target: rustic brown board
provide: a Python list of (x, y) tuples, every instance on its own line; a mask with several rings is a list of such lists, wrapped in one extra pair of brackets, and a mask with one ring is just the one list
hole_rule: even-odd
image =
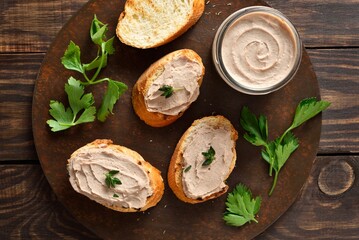
[[(345, 156), (341, 157), (329, 156), (327, 157), (318, 157), (301, 194), (291, 208), (274, 224), (256, 239), (356, 239), (359, 234), (359, 201), (359, 188), (357, 179), (359, 175), (359, 156)], [(39, 165), (30, 165), (6, 165), (0, 167), (0, 229), (0, 239), (7, 239), (94, 239), (98, 238), (75, 220), (64, 208), (59, 202), (50, 187)], [(347, 191), (335, 196), (322, 192), (318, 185), (320, 175), (326, 177), (320, 181), (325, 182), (334, 190), (342, 189), (354, 181), (354, 184)], [(347, 164), (354, 173), (354, 177), (347, 178), (348, 173), (345, 167)], [(162, 238), (166, 240), (170, 232), (165, 231)], [(330, 174), (326, 174), (329, 170)]]
[[(319, 143), (321, 117), (317, 116), (294, 133), (300, 138), (301, 146), (294, 154), (283, 170), (275, 193), (269, 198), (267, 194), (271, 184), (267, 167), (260, 158), (259, 150), (251, 146), (242, 139), (238, 141), (237, 157), (237, 167), (228, 182), (231, 189), (239, 182), (249, 185), (255, 194), (262, 194), (263, 200), (259, 223), (247, 225), (239, 229), (229, 227), (224, 224), (221, 218), (225, 208), (225, 196), (202, 204), (193, 205), (185, 204), (176, 199), (168, 187), (161, 202), (154, 208), (144, 213), (125, 214), (112, 211), (76, 193), (69, 184), (66, 168), (67, 159), (74, 150), (97, 138), (110, 138), (116, 143), (136, 150), (155, 166), (160, 169), (165, 180), (169, 160), (177, 141), (194, 120), (204, 116), (222, 114), (231, 120), (235, 127), (239, 130), (239, 112), (243, 105), (247, 105), (258, 113), (268, 115), (271, 139), (278, 135), (290, 124), (296, 106), (301, 99), (314, 96), (319, 97), (318, 84), (308, 56), (305, 51), (300, 68), (293, 81), (277, 92), (264, 96), (251, 96), (239, 93), (230, 88), (220, 79), (213, 66), (211, 54), (211, 45), (216, 29), (225, 18), (235, 10), (247, 6), (264, 4), (258, 1), (241, 1), (228, 5), (220, 1), (210, 1), (221, 14), (205, 14), (194, 27), (182, 36), (169, 44), (155, 49), (147, 50), (134, 49), (115, 41), (115, 47), (118, 53), (104, 70), (103, 75), (123, 81), (129, 86), (129, 90), (121, 99), (115, 110), (115, 114), (103, 124), (97, 122), (77, 127), (65, 132), (51, 133), (45, 121), (49, 118), (47, 108), (51, 99), (64, 100), (63, 85), (72, 72), (64, 71), (59, 60), (71, 39), (83, 49), (91, 49), (88, 33), (88, 28), (95, 13), (103, 21), (109, 24), (110, 32), (114, 33), (118, 15), (115, 6), (122, 8), (124, 1), (104, 1), (99, 0), (90, 2), (68, 23), (55, 40), (44, 60), (36, 85), (33, 106), (33, 127), (36, 149), (47, 179), (60, 200), (79, 221), (100, 236), (106, 238), (157, 238), (165, 232), (170, 232), (167, 238), (177, 239), (240, 238), (251, 239), (269, 226), (292, 204), (309, 174)], [(159, 129), (146, 126), (132, 111), (130, 93), (133, 85), (141, 73), (152, 63), (169, 52), (182, 48), (191, 48), (201, 56), (206, 67), (206, 73), (199, 98), (178, 122), (168, 127)], [(95, 101), (104, 90), (102, 86), (96, 90)], [(87, 50), (82, 54), (83, 59), (89, 59), (91, 51)], [(53, 76), (57, 76), (57, 81), (53, 81)]]

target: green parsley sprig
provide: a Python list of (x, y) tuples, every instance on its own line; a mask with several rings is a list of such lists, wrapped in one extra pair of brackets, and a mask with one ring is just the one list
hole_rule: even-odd
[[(97, 19), (95, 14), (91, 24), (90, 33), (91, 40), (98, 47), (97, 56), (89, 63), (85, 64), (81, 62), (81, 51), (79, 46), (72, 41), (71, 40), (61, 60), (63, 66), (67, 69), (76, 71), (82, 73), (85, 81), (76, 80), (72, 77), (69, 78), (68, 83), (69, 86), (74, 86), (69, 82), (73, 83), (75, 81), (81, 84), (82, 87), (107, 82), (107, 89), (103, 97), (100, 108), (97, 112), (97, 120), (104, 122), (109, 114), (113, 112), (113, 108), (116, 103), (122, 94), (128, 89), (127, 85), (121, 82), (113, 80), (109, 78), (104, 78), (98, 79), (98, 75), (103, 68), (107, 66), (108, 56), (114, 54), (115, 50), (113, 46), (114, 37), (107, 39), (106, 34), (108, 30), (108, 26)], [(47, 121), (53, 132), (60, 131), (84, 122), (93, 122), (95, 118), (96, 110), (93, 105), (94, 103), (93, 97), (89, 105), (84, 105), (82, 99), (77, 96), (71, 96), (74, 91), (65, 91), (68, 96), (68, 100), (73, 99), (72, 104), (69, 100), (70, 106), (65, 112), (63, 104), (52, 100), (50, 103), (50, 115), (55, 119)], [(75, 118), (77, 113), (78, 108), (73, 109), (74, 105), (79, 105), (83, 107), (79, 110), (87, 110), (92, 113), (84, 116), (88, 117), (82, 121), (71, 121), (69, 125), (68, 114), (66, 111), (75, 113)], [(93, 70), (95, 71), (91, 78), (88, 73)], [(51, 114), (55, 112), (59, 114)], [(52, 127), (56, 125), (58, 127)]]
[(238, 227), (252, 221), (259, 223), (256, 219), (256, 215), (259, 211), (262, 200), (260, 196), (253, 198), (251, 192), (249, 188), (242, 184), (238, 184), (231, 193), (228, 194), (226, 202), (226, 211), (224, 214), (223, 219), (227, 225)]
[(211, 145), (207, 152), (202, 152), (202, 154), (205, 158), (205, 160), (202, 164), (202, 166), (207, 166), (211, 164), (215, 159), (215, 151)]
[(163, 86), (158, 89), (158, 90), (164, 92), (160, 95), (163, 96), (166, 98), (168, 98), (172, 96), (174, 92), (184, 89), (182, 88), (173, 88), (172, 86), (168, 85), (163, 85)]
[(106, 176), (105, 180), (106, 186), (109, 188), (115, 188), (116, 183), (117, 185), (121, 185), (123, 183), (116, 177), (113, 176), (119, 173), (119, 171), (117, 170), (111, 170), (107, 173), (105, 173), (105, 178)]
[(261, 155), (265, 161), (270, 164), (269, 173), (271, 177), (274, 169), (275, 173), (273, 183), (268, 195), (271, 195), (275, 188), (280, 170), (293, 152), (300, 146), (298, 140), (291, 131), (305, 122), (315, 116), (329, 107), (330, 103), (325, 101), (317, 101), (316, 98), (308, 98), (302, 100), (298, 105), (291, 125), (281, 136), (272, 141), (268, 141), (268, 127), (267, 118), (261, 114), (258, 118), (246, 107), (242, 107), (240, 123), (245, 131), (244, 137), (247, 141), (256, 146), (261, 146), (263, 147)]

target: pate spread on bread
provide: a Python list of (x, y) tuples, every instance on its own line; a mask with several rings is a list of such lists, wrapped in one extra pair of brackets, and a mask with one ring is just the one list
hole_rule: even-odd
[[(80, 148), (73, 153), (68, 161), (67, 169), (68, 169), (70, 182), (74, 190), (103, 205), (114, 210), (125, 212), (143, 211), (156, 205), (160, 200), (164, 191), (164, 184), (159, 170), (154, 167), (143, 159), (137, 152), (122, 146), (112, 144), (112, 140), (103, 139), (99, 139)], [(109, 183), (108, 177), (116, 178), (116, 181)]]
[[(157, 127), (162, 127), (171, 124), (180, 117), (199, 96), (200, 88), (205, 70), (200, 56), (192, 50), (188, 49), (181, 49), (168, 54), (151, 65), (140, 77), (133, 88), (132, 95), (132, 101), (134, 109), (137, 115), (150, 126)], [(170, 87), (173, 91), (170, 96), (165, 97), (163, 87)]]
[[(234, 168), (236, 160), (236, 152), (235, 147), (238, 136), (237, 132), (229, 120), (222, 116), (209, 116), (197, 120), (188, 128), (179, 141), (172, 156), (168, 172), (168, 182), (170, 187), (178, 198), (184, 202), (193, 203), (198, 203), (215, 198), (223, 194), (227, 191), (228, 187), (225, 182)], [(208, 162), (208, 153), (212, 153), (212, 157), (210, 162)]]
[(203, 13), (205, 4), (203, 0), (127, 0), (125, 4), (124, 10), (120, 15), (116, 29), (116, 33), (121, 42), (130, 46), (143, 49), (157, 47), (165, 44), (180, 36), (196, 23)]

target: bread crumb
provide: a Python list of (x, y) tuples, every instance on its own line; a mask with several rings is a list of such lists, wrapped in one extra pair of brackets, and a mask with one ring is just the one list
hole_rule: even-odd
[(212, 6), (213, 8), (217, 6), (215, 5), (214, 3)]
[(168, 205), (164, 205), (164, 208), (168, 207), (166, 206)]
[(221, 11), (215, 13), (217, 16), (221, 14), (223, 12)]
[(207, 5), (211, 2), (209, 0), (206, 2), (206, 6)]
[(227, 3), (227, 6), (231, 6), (233, 4), (231, 3)]
[(163, 230), (163, 234), (167, 233), (166, 232), (166, 230)]
[(153, 140), (151, 139), (149, 141), (151, 144)]
[(205, 15), (207, 15), (211, 14), (211, 12), (205, 12)]

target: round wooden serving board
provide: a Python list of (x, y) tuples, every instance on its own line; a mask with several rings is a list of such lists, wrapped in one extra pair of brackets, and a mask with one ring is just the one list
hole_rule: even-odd
[[(81, 75), (65, 69), (60, 60), (70, 41), (74, 41), (81, 49), (81, 58), (84, 63), (92, 60), (97, 50), (90, 40), (89, 29), (94, 13), (103, 22), (109, 24), (108, 36), (114, 35), (118, 17), (123, 9), (125, 0), (94, 0), (85, 5), (66, 25), (57, 36), (44, 59), (36, 84), (33, 101), (33, 131), (37, 152), (44, 172), (59, 200), (73, 215), (79, 221), (99, 236), (107, 239), (251, 239), (263, 231), (280, 217), (295, 200), (310, 172), (319, 142), (321, 123), (321, 116), (316, 117), (294, 131), (300, 142), (300, 147), (294, 153), (281, 171), (278, 183), (273, 195), (269, 198), (268, 193), (273, 179), (268, 176), (268, 166), (260, 157), (260, 149), (251, 145), (243, 139), (243, 131), (239, 124), (240, 112), (243, 106), (247, 105), (255, 114), (265, 114), (268, 118), (270, 139), (274, 139), (290, 125), (296, 107), (300, 100), (307, 97), (320, 97), (317, 80), (308, 56), (304, 49), (301, 65), (294, 79), (282, 89), (272, 94), (261, 96), (251, 96), (239, 93), (228, 86), (218, 75), (212, 62), (211, 49), (213, 39), (217, 29), (221, 23), (228, 15), (241, 8), (253, 5), (265, 5), (264, 2), (251, 0), (233, 1), (212, 0), (206, 5), (205, 12), (198, 22), (183, 35), (167, 45), (153, 49), (145, 50), (137, 49), (124, 45), (117, 38), (115, 42), (116, 54), (109, 57), (108, 65), (100, 75), (125, 82), (130, 87), (115, 106), (114, 112), (105, 123), (98, 122), (83, 124), (62, 132), (52, 133), (46, 122), (49, 118), (49, 103), (51, 99), (67, 103), (64, 85), (70, 76), (81, 79)], [(221, 114), (231, 121), (239, 133), (237, 144), (237, 164), (227, 182), (230, 187), (229, 192), (239, 182), (246, 184), (252, 191), (254, 195), (262, 195), (263, 201), (258, 217), (259, 224), (252, 223), (239, 228), (226, 226), (222, 218), (225, 207), (226, 194), (214, 200), (194, 205), (183, 203), (176, 198), (167, 184), (167, 169), (177, 141), (194, 120), (202, 117)], [(165, 193), (158, 205), (142, 213), (122, 213), (110, 210), (75, 192), (70, 185), (66, 168), (67, 160), (76, 149), (98, 138), (112, 139), (115, 143), (131, 148), (139, 153), (154, 166), (161, 170), (165, 183)], [(178, 121), (167, 127), (161, 128), (153, 128), (143, 123), (134, 113), (131, 102), (131, 92), (134, 84), (143, 71), (152, 63), (168, 53), (181, 48), (191, 48), (202, 57), (206, 70), (199, 97)], [(99, 85), (92, 87), (97, 107), (105, 90), (105, 85)]]

